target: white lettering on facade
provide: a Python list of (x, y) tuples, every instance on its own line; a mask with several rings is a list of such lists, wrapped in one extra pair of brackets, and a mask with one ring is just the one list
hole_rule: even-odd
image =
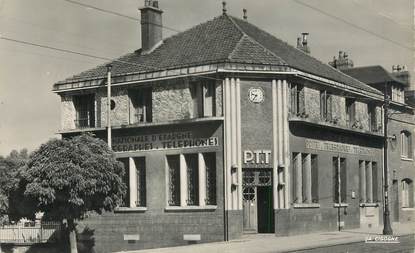
[(243, 154), (243, 158), (244, 164), (249, 164), (247, 163), (256, 164), (269, 164), (270, 160), (271, 150), (245, 150)]
[(130, 136), (114, 137), (113, 140), (113, 147), (112, 147), (115, 152), (137, 151), (154, 150), (159, 150), (181, 148), (207, 147), (219, 145), (219, 141), (217, 137), (194, 137), (191, 132), (175, 132), (173, 133), (167, 133), (146, 135)]
[(328, 141), (322, 141), (309, 139), (305, 139), (305, 148), (308, 149), (318, 150), (325, 151), (340, 153), (354, 154), (359, 155), (373, 155), (376, 153), (373, 149), (365, 147), (349, 144), (339, 143)]

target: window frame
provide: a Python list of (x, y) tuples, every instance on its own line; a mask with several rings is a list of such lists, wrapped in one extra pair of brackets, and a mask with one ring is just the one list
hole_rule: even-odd
[(196, 81), (190, 82), (189, 87), (191, 95), (193, 102), (193, 118), (213, 117), (216, 116), (216, 82), (212, 80), (204, 80), (202, 81)]
[[(147, 209), (147, 184), (146, 182), (147, 178), (146, 174), (147, 170), (146, 157), (144, 156), (136, 156), (132, 157), (126, 157), (118, 158), (116, 159), (124, 164), (125, 174), (123, 180), (127, 187), (127, 191), (123, 201), (122, 205), (116, 208), (116, 211), (132, 211), (136, 210), (139, 211), (143, 211)], [(135, 170), (134, 179), (131, 175), (131, 163), (134, 163), (134, 168)], [(136, 199), (132, 200), (132, 192), (135, 191)], [(133, 188), (130, 186), (135, 183)], [(131, 205), (133, 201), (135, 204)]]
[(293, 83), (291, 84), (290, 93), (290, 110), (291, 114), (295, 116), (299, 116), (303, 114), (305, 114), (305, 102), (304, 89), (304, 85), (297, 83)]
[(376, 104), (372, 103), (368, 103), (367, 105), (368, 115), (368, 121), (369, 130), (373, 132), (377, 132), (378, 131), (377, 112), (377, 108)]
[[(347, 160), (345, 157), (335, 156), (332, 158), (333, 184), (333, 203), (342, 205), (348, 203), (347, 192), (347, 187), (348, 183), (347, 176)], [(340, 197), (339, 195), (339, 191), (338, 187), (340, 187)], [(338, 184), (339, 182), (339, 176), (340, 178), (340, 185)], [(339, 161), (340, 159), (340, 163), (339, 165)], [(340, 164), (340, 168), (338, 167)]]
[(331, 121), (333, 118), (333, 97), (331, 93), (330, 93), (326, 90), (320, 90), (320, 116), (322, 120), (327, 121)]
[[(217, 179), (216, 152), (199, 152), (195, 153), (190, 153), (172, 154), (166, 155), (166, 205), (165, 211), (184, 210), (191, 210), (216, 209), (217, 205)], [(174, 157), (178, 160), (179, 174), (180, 181), (176, 181), (177, 185), (173, 188), (178, 189), (177, 193), (179, 197), (177, 203), (172, 204), (170, 200), (171, 199), (170, 174), (170, 169), (168, 161), (168, 157)], [(185, 180), (185, 186), (181, 185), (181, 180)], [(195, 170), (193, 175), (190, 170)], [(191, 195), (190, 191), (195, 191)], [(191, 184), (195, 184), (192, 187)], [(193, 176), (192, 178), (188, 175)]]
[[(94, 92), (89, 94), (84, 94), (74, 95), (72, 98), (76, 116), (75, 120), (74, 120), (76, 129), (77, 128), (94, 128), (96, 125), (96, 113), (95, 96)], [(82, 123), (80, 122), (85, 122), (86, 123)], [(82, 119), (81, 116), (82, 115)]]
[(408, 178), (405, 178), (401, 180), (401, 192), (400, 197), (401, 195), (401, 208), (414, 208), (414, 195), (413, 182), (412, 180)]
[(356, 122), (356, 99), (350, 98), (345, 98), (346, 119), (346, 125), (350, 127), (352, 127)]
[(151, 123), (153, 120), (153, 88), (150, 86), (145, 86), (147, 87), (132, 88), (128, 90), (128, 96), (130, 100), (130, 104), (132, 108), (130, 111), (130, 123), (136, 124)]
[(412, 140), (412, 133), (406, 130), (402, 130), (400, 134), (400, 148), (401, 158), (404, 159), (413, 159)]
[[(292, 170), (293, 178), (292, 183), (293, 199), (293, 208), (316, 208), (320, 207), (319, 200), (318, 170), (318, 155), (309, 153), (293, 152), (292, 155)], [(307, 167), (308, 159), (310, 160), (310, 168)], [(310, 195), (311, 199), (308, 200), (306, 196)], [(311, 189), (307, 189), (306, 185), (309, 185)], [(301, 200), (296, 197), (301, 195)], [(301, 173), (301, 177), (300, 179), (299, 173)], [(306, 173), (310, 173), (310, 175), (306, 175)], [(308, 179), (311, 182), (307, 182)], [(299, 190), (301, 192), (296, 192)], [(310, 192), (307, 191), (310, 190)]]

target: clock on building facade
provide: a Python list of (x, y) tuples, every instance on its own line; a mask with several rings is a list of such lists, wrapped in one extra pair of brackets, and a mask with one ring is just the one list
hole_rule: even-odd
[(253, 103), (262, 103), (264, 100), (264, 93), (263, 89), (257, 87), (253, 87), (248, 90), (248, 95), (249, 101), (251, 101)]

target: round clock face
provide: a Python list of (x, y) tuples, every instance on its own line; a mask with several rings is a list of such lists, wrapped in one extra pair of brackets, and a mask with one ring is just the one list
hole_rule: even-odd
[(251, 102), (256, 103), (262, 103), (264, 100), (264, 91), (260, 88), (253, 88), (253, 87), (249, 89), (248, 93), (248, 97)]

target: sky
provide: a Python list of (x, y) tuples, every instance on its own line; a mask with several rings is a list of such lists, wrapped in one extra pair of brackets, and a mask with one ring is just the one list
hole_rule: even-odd
[[(227, 0), (227, 14), (242, 18), (242, 8), (248, 9), (248, 21), (292, 45), (296, 45), (296, 39), (301, 32), (309, 32), (309, 45), (313, 56), (324, 62), (331, 61), (339, 50), (347, 51), (355, 66), (380, 65), (390, 71), (393, 64), (406, 65), (410, 70), (414, 70), (413, 35), (413, 0), (298, 0), (346, 21), (351, 25), (300, 4), (294, 0)], [(60, 127), (60, 97), (52, 92), (53, 84), (80, 72), (104, 63), (102, 60), (25, 45), (0, 39), (0, 155), (5, 156), (12, 150), (26, 148), (32, 151), (51, 138), (56, 137)], [(114, 58), (141, 48), (140, 25), (138, 21), (77, 5), (65, 0), (0, 0), (0, 36), (103, 57)], [(163, 12), (163, 25), (182, 31), (222, 14), (222, 0), (160, 0), (159, 5)], [(72, 0), (132, 17), (140, 18), (138, 8), (144, 6), (144, 0)], [(166, 29), (162, 32), (165, 38), (176, 33)], [(354, 26), (362, 27), (365, 31)], [(373, 34), (386, 38), (382, 39)]]

